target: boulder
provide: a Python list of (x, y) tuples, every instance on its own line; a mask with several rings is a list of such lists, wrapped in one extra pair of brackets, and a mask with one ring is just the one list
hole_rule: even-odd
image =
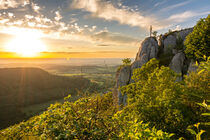
[[(169, 66), (173, 71), (177, 73), (182, 74), (183, 68), (184, 67), (185, 55), (183, 52), (179, 52), (181, 53), (177, 53), (173, 58)], [(179, 81), (183, 80), (182, 79), (182, 77), (180, 77), (176, 80)]]

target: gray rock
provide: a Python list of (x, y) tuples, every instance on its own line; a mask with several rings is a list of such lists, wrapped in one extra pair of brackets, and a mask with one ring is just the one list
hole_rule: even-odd
[(121, 69), (117, 78), (117, 87), (116, 85), (117, 89), (118, 99), (118, 103), (119, 105), (123, 105), (125, 106), (127, 102), (127, 95), (122, 95), (121, 90), (120, 92), (119, 88), (128, 84), (130, 80), (131, 71), (131, 67), (130, 66), (126, 66), (122, 68)]
[[(141, 68), (143, 64), (147, 63), (150, 59), (155, 58), (157, 58), (158, 52), (160, 50), (159, 55), (168, 55), (174, 58), (171, 61), (171, 58), (169, 59), (170, 65), (169, 65), (171, 69), (175, 71), (177, 73), (181, 73), (182, 75), (188, 71), (194, 70), (193, 64), (192, 63), (188, 69), (189, 62), (187, 63), (185, 56), (185, 55), (182, 51), (182, 49), (178, 50), (175, 48), (177, 44), (177, 40), (179, 37), (184, 41), (187, 35), (192, 32), (193, 28), (189, 28), (191, 29), (187, 29), (173, 32), (168, 35), (168, 34), (161, 36), (158, 41), (153, 37), (149, 37), (147, 38), (142, 42), (138, 52), (135, 60), (132, 64), (131, 66), (126, 66), (121, 69), (117, 74), (115, 90), (114, 94), (116, 97), (119, 105), (124, 105), (124, 107), (127, 103), (127, 95), (122, 95), (122, 94), (119, 89), (121, 87), (133, 82), (131, 78), (133, 70), (137, 68)], [(182, 80), (182, 77), (180, 77), (176, 80), (178, 81)]]
[(158, 53), (158, 43), (156, 39), (152, 37), (149, 37), (145, 39), (142, 43), (140, 49), (139, 47), (139, 52), (137, 54), (136, 59), (137, 61), (140, 60), (146, 63), (149, 60), (153, 58), (156, 58)]
[[(178, 53), (177, 53), (173, 58), (169, 66), (171, 69), (177, 73), (182, 74), (182, 72), (184, 64), (185, 58), (185, 54), (182, 52)], [(182, 77), (180, 77), (175, 81), (181, 81), (182, 79)]]
[(193, 28), (191, 28), (183, 30), (176, 32), (177, 39), (179, 37), (177, 36), (182, 37), (180, 38), (184, 41), (185, 40), (187, 35), (193, 31)]
[(164, 54), (171, 53), (174, 48), (175, 48), (176, 44), (176, 36), (174, 35), (170, 35), (166, 37), (163, 42), (164, 46)]
[[(150, 59), (155, 58), (157, 58), (158, 51), (159, 47), (158, 46), (158, 42), (155, 38), (151, 37), (149, 37), (145, 39), (142, 43), (136, 56), (136, 58), (132, 65), (131, 66), (131, 76), (132, 78), (132, 73), (134, 69), (139, 68), (141, 68), (143, 64), (147, 63)], [(130, 83), (134, 81), (130, 80)]]
[(167, 36), (166, 34), (163, 38), (165, 38), (160, 42), (163, 42), (164, 50), (164, 54), (170, 53), (172, 52), (174, 54), (178, 53), (177, 52), (177, 50), (175, 50), (176, 44), (177, 46), (176, 42), (178, 38), (181, 38), (183, 41), (184, 42), (186, 38), (187, 35), (193, 31), (193, 28), (188, 28), (190, 29), (179, 30), (181, 31), (176, 31)]

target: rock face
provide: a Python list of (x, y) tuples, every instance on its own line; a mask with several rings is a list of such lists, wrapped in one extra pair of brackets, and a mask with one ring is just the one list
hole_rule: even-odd
[(163, 43), (164, 51), (165, 54), (173, 52), (171, 53), (175, 54), (178, 53), (176, 52), (178, 51), (174, 50), (176, 48), (178, 39), (180, 39), (184, 42), (187, 35), (193, 31), (193, 28), (188, 28), (190, 29), (180, 30), (182, 31), (177, 31), (169, 33), (168, 33), (162, 37), (162, 41), (159, 41)]
[(134, 62), (131, 66), (131, 70), (135, 69), (136, 68), (140, 68), (140, 67), (151, 59), (153, 58), (157, 58), (158, 50), (158, 44), (157, 40), (153, 37), (149, 37), (145, 39), (142, 43), (136, 56), (136, 58)]
[[(169, 66), (171, 69), (177, 73), (182, 74), (183, 68), (184, 66), (185, 54), (182, 52), (178, 53), (173, 57), (173, 58)], [(182, 77), (178, 77), (176, 81), (181, 81), (182, 79)]]
[(133, 69), (138, 68), (142, 68), (140, 67), (151, 59), (153, 58), (157, 58), (158, 50), (158, 44), (157, 40), (153, 37), (147, 37), (142, 43), (140, 49), (139, 47), (139, 52), (137, 53), (136, 58), (134, 62), (131, 66), (126, 66), (122, 68), (121, 69), (116, 79), (117, 79), (117, 84), (116, 84), (118, 99), (118, 104), (121, 105), (126, 105), (127, 101), (127, 95), (122, 95), (122, 94), (119, 89), (119, 88), (128, 84), (131, 82), (131, 78)]
[[(193, 60), (189, 65), (187, 58), (186, 58), (184, 53), (183, 48), (177, 47), (179, 44), (183, 45), (183, 43), (187, 35), (193, 31), (193, 28), (189, 28), (184, 30), (167, 33), (161, 37), (160, 37), (158, 41), (153, 37), (149, 37), (145, 39), (142, 43), (136, 56), (136, 58), (134, 62), (129, 66), (122, 67), (118, 74), (117, 73), (116, 81), (116, 85), (115, 89), (118, 102), (119, 105), (124, 105), (124, 107), (127, 103), (127, 95), (122, 95), (119, 89), (121, 87), (133, 82), (131, 78), (133, 70), (137, 68), (141, 68), (143, 64), (147, 63), (150, 59), (155, 58), (160, 59), (161, 62), (161, 55), (164, 56), (162, 59), (165, 58), (169, 60), (166, 61), (168, 66), (177, 73), (179, 73), (184, 76), (186, 69), (189, 71), (193, 71), (197, 68), (193, 66)], [(180, 77), (176, 80), (178, 81), (182, 80), (182, 77)], [(170, 59), (167, 58), (172, 58)]]
[(119, 88), (128, 84), (129, 84), (131, 71), (131, 67), (130, 66), (126, 66), (122, 68), (121, 69), (119, 73), (119, 76), (117, 78), (117, 83), (116, 88), (117, 86), (117, 91), (118, 97), (117, 95), (118, 99), (118, 104), (121, 105), (121, 104), (126, 105), (127, 95), (122, 95), (122, 94)]

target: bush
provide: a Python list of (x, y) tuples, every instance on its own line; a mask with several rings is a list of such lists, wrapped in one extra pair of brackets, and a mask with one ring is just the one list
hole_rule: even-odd
[[(122, 112), (118, 112), (116, 115), (117, 109), (113, 104), (112, 99), (112, 93), (108, 93), (102, 96), (97, 95), (97, 96), (83, 98), (73, 103), (67, 101), (63, 104), (59, 104), (51, 105), (46, 112), (38, 116), (34, 117), (27, 121), (0, 131), (0, 139), (100, 139), (104, 140), (109, 139), (146, 139), (150, 139), (154, 138), (159, 139), (169, 139), (172, 135), (162, 131), (154, 128), (150, 128), (148, 124), (143, 124), (142, 122), (132, 118), (130, 113), (129, 116)], [(65, 100), (69, 100), (68, 96)], [(126, 117), (130, 117), (129, 119)]]
[(210, 15), (208, 15), (207, 18), (200, 19), (197, 23), (193, 30), (193, 32), (189, 34), (186, 38), (185, 42), (184, 43), (186, 47), (185, 54), (186, 52), (187, 57), (198, 61), (201, 61), (204, 55), (208, 57), (209, 55), (210, 57)]
[[(135, 82), (121, 88), (122, 93), (128, 95), (128, 106), (131, 108), (130, 112), (138, 117), (135, 117), (143, 121), (150, 124), (151, 127), (155, 126), (157, 129), (161, 129), (164, 131), (171, 133), (175, 133), (177, 138), (181, 136), (184, 136), (188, 138), (191, 138), (185, 129), (189, 126), (188, 125), (196, 123), (198, 120), (202, 120), (200, 116), (202, 112), (202, 110), (195, 102), (191, 102), (190, 98), (187, 98), (190, 96), (188, 92), (190, 88), (195, 94), (199, 94), (201, 92), (196, 89), (191, 88), (187, 83), (183, 84), (182, 82), (175, 82), (178, 75), (173, 71), (170, 68), (162, 66), (160, 68), (157, 59), (151, 59), (148, 63), (144, 64), (140, 69), (136, 69), (134, 70), (132, 78)], [(204, 89), (207, 87), (200, 87), (208, 82), (208, 78), (204, 78), (201, 86), (199, 85), (200, 89)], [(208, 94), (208, 89), (204, 90), (205, 94)]]

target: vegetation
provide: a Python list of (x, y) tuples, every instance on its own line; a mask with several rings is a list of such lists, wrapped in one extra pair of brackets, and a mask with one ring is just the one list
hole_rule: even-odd
[(32, 118), (26, 122), (23, 122), (17, 125), (12, 126), (4, 130), (0, 131), (0, 138), (9, 139), (31, 139), (29, 138), (38, 139), (38, 138), (45, 139), (132, 139), (137, 139), (141, 138), (152, 139), (154, 138), (159, 139), (168, 139), (173, 135), (154, 128), (149, 128), (149, 124), (144, 124), (140, 121), (126, 118), (131, 117), (124, 114), (120, 112), (116, 113), (117, 109), (113, 104), (112, 99), (112, 95), (113, 94), (109, 93), (102, 96), (87, 97), (79, 100), (74, 103), (67, 101), (62, 104), (56, 104), (49, 107), (47, 111), (40, 115)]
[[(191, 139), (194, 137), (188, 131), (193, 128), (189, 128), (189, 126), (201, 122), (209, 122), (208, 116), (201, 116), (208, 110), (200, 106), (196, 103), (205, 98), (209, 101), (209, 88), (206, 84), (208, 79), (203, 79), (202, 75), (205, 73), (206, 77), (210, 75), (209, 67), (210, 63), (209, 59), (200, 66), (198, 72), (192, 73), (182, 82), (174, 82), (177, 75), (167, 67), (163, 66), (159, 67), (159, 62), (155, 59), (153, 59), (144, 65), (139, 69), (135, 69), (133, 75), (133, 79), (135, 82), (123, 87), (122, 88), (122, 92), (128, 94), (128, 106), (124, 107), (121, 111), (118, 111), (118, 106), (115, 106), (112, 99), (112, 93), (110, 92), (101, 96), (97, 94), (89, 97), (85, 97), (75, 102), (70, 102), (68, 97), (64, 99), (66, 100), (63, 104), (59, 103), (52, 105), (43, 114), (34, 117), (29, 120), (0, 131), (0, 138), (11, 139), (63, 139), (165, 139), (173, 139), (181, 137)], [(206, 131), (198, 134), (202, 138), (207, 138), (210, 132), (208, 127), (204, 127), (203, 123), (199, 126)], [(189, 82), (192, 80), (197, 80), (193, 83)]]
[(126, 58), (122, 60), (124, 66), (125, 65), (130, 65), (131, 63), (131, 59), (130, 58)]
[(126, 59), (122, 59), (122, 63), (124, 63), (118, 67), (117, 71), (120, 71), (122, 67), (123, 68), (125, 66), (130, 66), (132, 61), (130, 58), (124, 58)]
[(152, 34), (154, 37), (157, 37), (157, 33), (159, 33), (157, 31), (153, 31)]
[(184, 50), (185, 48), (184, 43), (183, 45), (183, 40), (179, 34), (178, 37), (176, 39), (176, 44), (175, 49), (180, 50)]
[(210, 56), (210, 22), (210, 16), (209, 14), (206, 18), (200, 19), (200, 22), (199, 20), (194, 28), (192, 33), (188, 35), (184, 44), (185, 44), (186, 48), (185, 52), (188, 58), (195, 59), (193, 60), (201, 61), (204, 55), (208, 57), (209, 56)]
[[(119, 107), (114, 102), (112, 92), (101, 95), (99, 93), (88, 95), (81, 93), (86, 96), (74, 102), (71, 101), (71, 95), (67, 96), (64, 103), (57, 103), (49, 107), (48, 110), (39, 115), (31, 118), (27, 121), (10, 127), (0, 131), (0, 139), (129, 139), (163, 140), (174, 139), (178, 139), (182, 140), (189, 139), (195, 140), (208, 139), (210, 138), (210, 113), (209, 115), (210, 89), (209, 83), (210, 75), (210, 59), (208, 51), (209, 44), (209, 30), (206, 25), (209, 25), (209, 16), (205, 19), (201, 19), (196, 26), (192, 34), (186, 39), (186, 52), (189, 57), (199, 61), (199, 66), (196, 72), (192, 72), (185, 76), (183, 81), (175, 82), (179, 75), (166, 66), (162, 65), (162, 63), (155, 59), (152, 59), (140, 68), (133, 70), (132, 77), (133, 82), (120, 88), (122, 94), (127, 94), (128, 98), (128, 105), (123, 108), (119, 111)], [(189, 45), (190, 39), (192, 44), (194, 40), (198, 36), (199, 41), (201, 47)], [(128, 58), (122, 60), (123, 66), (131, 65), (131, 60)], [(177, 49), (183, 49), (182, 40), (177, 39)], [(193, 53), (189, 53), (191, 48)], [(89, 87), (95, 87), (94, 84)], [(201, 55), (205, 56), (201, 59)], [(15, 81), (20, 83), (22, 81)], [(208, 38), (206, 43), (206, 37)]]
[[(0, 70), (0, 111), (0, 128), (6, 127), (28, 118), (32, 116), (28, 114), (28, 111), (26, 115), (24, 109), (35, 104), (42, 104), (51, 101), (62, 99), (70, 93), (73, 97), (77, 96), (78, 91), (88, 92), (88, 88), (94, 84), (89, 80), (80, 76), (74, 76), (68, 77), (53, 75), (41, 69), (37, 68), (5, 68)], [(40, 106), (40, 107), (40, 111), (47, 108)], [(98, 84), (95, 84), (95, 87), (98, 87)], [(37, 109), (36, 113), (39, 110)], [(30, 114), (34, 114), (33, 112)]]

